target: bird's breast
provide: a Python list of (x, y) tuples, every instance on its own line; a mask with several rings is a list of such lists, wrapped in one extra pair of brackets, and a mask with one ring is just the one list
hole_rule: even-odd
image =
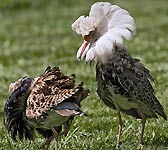
[(49, 110), (51, 111), (48, 111), (44, 114), (37, 118), (35, 122), (38, 124), (38, 129), (39, 127), (41, 128), (50, 129), (57, 126), (60, 126), (66, 122), (69, 118), (69, 116), (63, 116), (59, 114), (53, 109)]
[(133, 116), (137, 118), (141, 118), (141, 112), (145, 112), (145, 113), (149, 118), (154, 117), (155, 117), (155, 115), (154, 111), (150, 109), (143, 103), (130, 95), (129, 94), (122, 86), (115, 75), (114, 74), (114, 78), (112, 75), (113, 73), (109, 76), (106, 74), (104, 74), (104, 71), (98, 68), (96, 75), (97, 85), (97, 92), (99, 96), (103, 101), (106, 105), (112, 108), (127, 114)]

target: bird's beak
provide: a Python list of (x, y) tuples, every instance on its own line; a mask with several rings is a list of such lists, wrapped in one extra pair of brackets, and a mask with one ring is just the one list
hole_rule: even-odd
[(91, 40), (94, 32), (92, 31), (88, 34), (90, 35), (82, 35), (82, 37), (84, 40), (84, 42), (79, 49), (77, 53), (77, 59), (79, 59), (79, 60), (84, 58), (86, 54), (89, 49), (91, 44)]
[(84, 42), (79, 49), (77, 53), (77, 59), (79, 60), (84, 58), (86, 54), (90, 47), (90, 42), (84, 41)]

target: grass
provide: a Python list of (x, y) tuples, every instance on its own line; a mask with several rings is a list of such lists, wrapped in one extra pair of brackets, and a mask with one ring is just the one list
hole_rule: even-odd
[[(3, 124), (3, 107), (9, 95), (8, 90), (8, 85), (15, 80), (25, 75), (34, 77), (40, 75), (48, 65), (55, 66), (59, 66), (64, 73), (68, 75), (75, 73), (77, 76), (77, 82), (84, 81), (87, 88), (91, 89), (91, 93), (87, 100), (82, 102), (82, 109), (88, 113), (89, 117), (76, 117), (72, 124), (71, 129), (67, 137), (64, 137), (59, 140), (59, 145), (60, 149), (69, 150), (108, 150), (115, 149), (117, 129), (118, 120), (116, 111), (110, 109), (100, 101), (95, 91), (95, 69), (84, 62), (78, 62), (76, 59), (76, 51), (82, 42), (82, 39), (71, 30), (71, 25), (76, 18), (81, 15), (87, 15), (91, 5), (97, 1), (93, 0), (68, 0), (47, 0), (5, 0), (0, 3), (0, 91), (0, 97), (1, 101), (0, 106), (0, 150), (16, 150), (21, 149), (26, 150), (28, 149), (37, 150), (43, 139), (39, 134), (34, 142), (25, 141), (19, 142), (13, 142), (10, 137), (5, 131)], [(168, 30), (168, 0), (140, 0), (142, 1), (128, 0), (121, 1), (113, 0), (109, 0), (114, 4), (116, 4), (128, 10), (135, 19), (137, 30), (137, 34), (132, 41), (126, 42), (130, 52), (134, 56), (140, 59), (151, 71), (151, 73), (156, 81), (155, 89), (156, 95), (165, 108), (165, 111), (168, 115), (168, 104), (167, 100), (168, 96), (168, 84), (167, 80), (168, 74), (168, 66), (167, 62), (168, 52), (168, 38), (167, 34)], [(164, 150), (168, 149), (168, 124), (160, 117), (157, 119), (152, 119), (147, 121), (145, 132), (145, 145), (144, 149), (149, 150)], [(133, 149), (137, 149), (141, 129), (140, 121), (128, 116), (123, 115), (123, 123), (124, 123), (121, 149), (128, 150)], [(54, 149), (53, 142), (50, 149)]]

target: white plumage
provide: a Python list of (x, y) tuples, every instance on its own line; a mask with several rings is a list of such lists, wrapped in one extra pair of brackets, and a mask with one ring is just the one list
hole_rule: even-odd
[(84, 43), (79, 49), (77, 53), (77, 58), (80, 59), (84, 58), (86, 55), (86, 61), (91, 61), (94, 59), (96, 62), (99, 58), (102, 62), (106, 62), (106, 56), (107, 56), (112, 53), (113, 47), (114, 49), (114, 44), (117, 43), (121, 45), (125, 45), (123, 43), (123, 38), (129, 40), (131, 39), (133, 34), (134, 34), (136, 29), (135, 27), (134, 20), (127, 11), (123, 9), (116, 5), (113, 5), (107, 2), (98, 2), (93, 5), (92, 6), (88, 17), (80, 16), (72, 25), (72, 29), (83, 36), (88, 35), (92, 30), (94, 33), (95, 39), (88, 44), (85, 40)]
[(134, 117), (138, 119), (142, 119), (142, 127), (140, 139), (140, 148), (141, 150), (144, 144), (143, 139), (144, 132), (146, 119), (151, 118), (157, 118), (157, 114), (161, 115), (167, 121), (167, 117), (162, 106), (154, 94), (154, 90), (151, 84), (152, 77), (148, 69), (143, 66), (138, 59), (134, 58), (130, 55), (125, 47), (123, 39), (130, 40), (135, 32), (135, 27), (134, 20), (127, 11), (119, 7), (120, 6), (113, 5), (107, 2), (98, 2), (93, 5), (92, 6), (88, 17), (80, 16), (72, 25), (72, 29), (76, 31), (77, 33), (82, 35), (84, 42), (77, 52), (77, 58), (82, 60), (85, 56), (87, 61), (96, 61), (96, 70), (97, 92), (98, 95), (103, 101), (109, 107), (118, 111), (119, 123), (119, 130), (117, 140), (117, 147), (120, 146), (120, 140), (122, 129), (122, 121), (120, 112), (121, 112)]

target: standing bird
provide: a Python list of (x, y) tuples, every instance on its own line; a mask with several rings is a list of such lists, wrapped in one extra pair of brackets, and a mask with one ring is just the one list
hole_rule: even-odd
[(14, 83), (10, 84), (9, 90), (11, 94), (6, 103), (4, 109), (4, 123), (7, 130), (11, 135), (13, 140), (17, 141), (17, 135), (20, 140), (24, 139), (23, 138), (31, 140), (34, 138), (34, 132), (36, 131), (43, 135), (46, 139), (42, 146), (42, 149), (48, 149), (51, 141), (55, 138), (56, 142), (55, 149), (57, 149), (57, 144), (58, 136), (63, 134), (64, 136), (68, 133), (71, 122), (75, 115), (85, 115), (80, 109), (80, 102), (88, 96), (90, 90), (83, 90), (83, 83), (81, 83), (75, 88), (75, 74), (70, 77), (66, 76), (60, 71), (58, 67), (53, 67), (55, 68), (48, 67), (43, 75), (39, 77), (35, 78), (24, 77), (20, 79)]
[(119, 130), (117, 140), (117, 147), (121, 146), (120, 145), (120, 138), (122, 130), (122, 121), (120, 111), (126, 114), (142, 120), (142, 129), (140, 139), (140, 148), (141, 150), (144, 144), (143, 139), (145, 124), (147, 118), (157, 118), (157, 114), (161, 115), (167, 121), (167, 117), (162, 106), (154, 94), (154, 90), (150, 82), (152, 78), (148, 69), (143, 66), (138, 59), (133, 58), (128, 52), (123, 42), (123, 38), (124, 39), (130, 40), (135, 32), (135, 27), (134, 20), (127, 11), (119, 7), (108, 2), (98, 2), (93, 4), (90, 11), (89, 16), (80, 16), (72, 25), (72, 29), (83, 36), (84, 42), (77, 52), (77, 58), (82, 60), (85, 56), (87, 61), (91, 63), (93, 60), (96, 64), (96, 71), (97, 91), (98, 95), (103, 101), (109, 107), (118, 111), (119, 123)]

